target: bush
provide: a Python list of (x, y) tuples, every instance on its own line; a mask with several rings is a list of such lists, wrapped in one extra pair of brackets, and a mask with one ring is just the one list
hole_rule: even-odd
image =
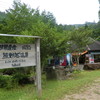
[(0, 88), (4, 88), (9, 89), (13, 87), (12, 77), (8, 75), (0, 75)]
[(16, 73), (17, 74), (13, 75), (13, 78), (12, 76), (14, 83), (16, 83), (17, 85), (21, 85), (30, 83), (29, 76), (22, 73)]
[(10, 75), (0, 75), (0, 88), (3, 88), (10, 89), (14, 87), (14, 88), (18, 86), (18, 85), (22, 85), (32, 83), (34, 83), (34, 80), (29, 79), (31, 78), (29, 75), (21, 73), (16, 73), (12, 76)]

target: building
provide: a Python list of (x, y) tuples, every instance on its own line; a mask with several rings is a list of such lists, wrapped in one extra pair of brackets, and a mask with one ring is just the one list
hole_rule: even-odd
[(84, 54), (85, 58), (84, 67), (85, 69), (89, 68), (87, 69), (100, 69), (100, 42), (99, 41), (95, 41), (91, 44), (86, 46), (86, 48), (87, 52)]

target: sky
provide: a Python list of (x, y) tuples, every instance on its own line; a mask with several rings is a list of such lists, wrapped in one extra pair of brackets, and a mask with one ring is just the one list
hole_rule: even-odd
[[(35, 8), (39, 8), (40, 12), (41, 11), (45, 10), (51, 12), (54, 16), (56, 18), (56, 22), (59, 24), (84, 24), (86, 22), (98, 22), (99, 18), (98, 19), (99, 4), (98, 0), (17, 0), (23, 2), (27, 4), (32, 8), (37, 9)], [(6, 11), (4, 10), (9, 9), (9, 6), (11, 9), (13, 2), (13, 0), (0, 0), (0, 11)]]

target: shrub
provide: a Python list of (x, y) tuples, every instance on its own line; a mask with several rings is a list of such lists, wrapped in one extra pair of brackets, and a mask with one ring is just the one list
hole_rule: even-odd
[(17, 74), (13, 75), (13, 78), (12, 76), (14, 83), (16, 83), (17, 85), (21, 85), (30, 83), (29, 79), (29, 75), (26, 75), (22, 73), (16, 73)]
[(4, 88), (9, 89), (13, 87), (12, 76), (6, 75), (0, 75), (0, 88)]
[(0, 75), (0, 88), (3, 88), (10, 89), (14, 87), (14, 88), (18, 86), (18, 85), (22, 85), (32, 83), (34, 83), (34, 80), (31, 80), (31, 77), (29, 75), (21, 73), (15, 73), (13, 76), (9, 75)]

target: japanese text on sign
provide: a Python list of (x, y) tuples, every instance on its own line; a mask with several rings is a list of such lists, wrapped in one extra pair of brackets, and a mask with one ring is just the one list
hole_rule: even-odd
[(0, 68), (8, 68), (19, 67), (32, 66), (36, 65), (35, 56), (35, 45), (33, 44), (0, 44)]

